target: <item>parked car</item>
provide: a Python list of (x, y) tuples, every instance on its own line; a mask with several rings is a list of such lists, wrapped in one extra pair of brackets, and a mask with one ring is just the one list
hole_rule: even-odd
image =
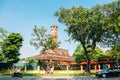
[(102, 71), (96, 72), (95, 75), (97, 77), (104, 77), (102, 78), (109, 77), (115, 77), (120, 76), (120, 67), (110, 67), (112, 68), (108, 68)]

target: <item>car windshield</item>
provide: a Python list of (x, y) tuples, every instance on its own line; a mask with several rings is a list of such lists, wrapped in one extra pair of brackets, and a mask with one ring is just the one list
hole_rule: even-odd
[(106, 70), (102, 70), (105, 71), (109, 71), (109, 68), (104, 69)]
[(104, 70), (102, 70), (106, 72), (107, 71), (120, 71), (120, 68), (107, 68)]

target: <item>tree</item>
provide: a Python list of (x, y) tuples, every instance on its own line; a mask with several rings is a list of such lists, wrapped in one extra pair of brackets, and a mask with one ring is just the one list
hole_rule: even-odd
[[(75, 56), (75, 61), (78, 62), (86, 61), (86, 56), (84, 55), (84, 51), (80, 44), (78, 44), (76, 49), (73, 54), (74, 58)], [(109, 56), (105, 55), (105, 52), (103, 55), (103, 51), (98, 47), (96, 47), (93, 55), (92, 61), (98, 61)], [(92, 50), (88, 48), (87, 50)], [(90, 52), (89, 54), (91, 55)]]
[(118, 1), (110, 3), (110, 4), (103, 5), (102, 8), (104, 15), (103, 21), (101, 22), (103, 22), (103, 26), (105, 26), (104, 29), (105, 30), (107, 31), (104, 32), (104, 36), (102, 37), (103, 41), (102, 43), (106, 44), (111, 47), (115, 46), (117, 43), (118, 42), (120, 42), (120, 0), (118, 0)]
[(2, 28), (0, 26), (0, 61), (3, 61), (3, 54), (1, 52), (1, 47), (3, 43), (3, 40), (8, 36), (8, 32)]
[(102, 59), (107, 57), (103, 51), (98, 47), (97, 48), (96, 46), (95, 51), (93, 55), (93, 60), (96, 61), (102, 60)]
[[(55, 38), (51, 35), (46, 33), (48, 31), (43, 27), (37, 28), (37, 26), (35, 26), (33, 30), (32, 37), (30, 41), (31, 46), (32, 45), (37, 49), (39, 49), (41, 46), (42, 50), (41, 53), (43, 54), (47, 54), (50, 58), (49, 51), (49, 50), (53, 50), (58, 47), (58, 45), (59, 43), (54, 42), (53, 38), (54, 39)], [(50, 59), (50, 60), (43, 65), (41, 66), (45, 66), (47, 67), (43, 69), (46, 69), (47, 73), (52, 63), (51, 58)]]
[(85, 58), (83, 49), (80, 44), (78, 44), (76, 49), (73, 54), (74, 58), (75, 56), (75, 61), (78, 62), (86, 61), (86, 56)]
[(47, 66), (47, 64), (44, 60), (40, 59), (38, 59), (37, 62), (38, 65), (41, 66), (42, 69), (46, 70)]
[(35, 26), (33, 30), (32, 37), (30, 41), (31, 46), (32, 44), (36, 49), (40, 49), (38, 48), (42, 47), (42, 53), (45, 53), (46, 50), (50, 49), (54, 50), (57, 46), (58, 48), (58, 43), (54, 42), (53, 37), (45, 32), (47, 32), (47, 30), (43, 27), (37, 28), (37, 26)]
[(37, 62), (34, 58), (28, 58), (27, 61), (28, 63), (32, 63)]
[(2, 28), (0, 26), (0, 42), (1, 42), (8, 36), (8, 32)]
[(118, 45), (117, 45), (111, 48), (113, 49), (106, 51), (106, 55), (107, 55), (118, 64), (115, 64), (118, 66), (119, 65), (120, 57), (120, 46), (118, 42)]
[[(109, 4), (103, 5), (104, 6), (96, 5), (96, 6), (89, 9), (85, 8), (84, 8), (81, 6), (77, 8), (75, 7), (69, 8), (71, 9), (60, 8), (60, 10), (55, 12), (55, 16), (59, 17), (58, 18), (58, 21), (66, 25), (67, 27), (66, 31), (70, 37), (70, 40), (73, 40), (78, 42), (82, 45), (86, 59), (88, 64), (87, 65), (87, 73), (90, 73), (90, 62), (93, 57), (94, 56), (92, 56), (95, 50), (96, 44), (111, 46), (114, 45), (114, 44), (116, 40), (120, 40), (120, 26), (119, 19), (120, 15), (119, 8), (120, 10), (119, 4), (120, 6), (120, 0), (119, 1), (113, 2)], [(91, 48), (91, 51), (88, 51), (87, 49), (88, 47)], [(117, 15), (114, 14), (118, 13), (117, 14)], [(89, 45), (91, 46), (88, 46)], [(89, 55), (90, 54), (92, 55)]]
[(11, 65), (12, 68), (13, 63), (17, 63), (19, 61), (19, 57), (20, 53), (19, 52), (20, 48), (22, 45), (23, 38), (22, 37), (19, 33), (13, 33), (9, 34), (3, 41), (3, 44), (1, 48), (2, 48), (2, 54), (4, 54), (4, 61), (5, 61)]

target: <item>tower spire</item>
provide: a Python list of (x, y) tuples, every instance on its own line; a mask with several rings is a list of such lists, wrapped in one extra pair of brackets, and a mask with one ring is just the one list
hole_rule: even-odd
[[(58, 27), (56, 25), (52, 25), (51, 28), (51, 35), (53, 36), (54, 42), (58, 43), (56, 42), (58, 42), (57, 35), (57, 31)], [(54, 24), (55, 24), (55, 23), (54, 22)]]
[(54, 25), (56, 25), (56, 19), (54, 19)]

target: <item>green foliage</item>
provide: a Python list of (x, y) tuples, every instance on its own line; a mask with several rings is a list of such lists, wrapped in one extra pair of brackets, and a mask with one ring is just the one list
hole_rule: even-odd
[(44, 74), (38, 73), (23, 73), (23, 76), (35, 76), (33, 77), (38, 76), (40, 77), (45, 75)]
[(117, 66), (119, 65), (120, 59), (120, 52), (116, 50), (112, 49), (107, 51), (106, 50), (106, 54), (114, 61), (115, 61)]
[(3, 40), (8, 36), (8, 32), (2, 28), (0, 26), (0, 61), (4, 60), (3, 59), (3, 54), (1, 53), (2, 51), (1, 52), (1, 47), (3, 43)]
[[(107, 46), (110, 47), (115, 45), (117, 41), (118, 43), (120, 39), (120, 23), (119, 19), (120, 15), (120, 0), (115, 2), (114, 2), (100, 6), (101, 5), (97, 5), (89, 9), (85, 8), (81, 6), (77, 8), (78, 7), (73, 7), (68, 9), (62, 8), (58, 9), (60, 10), (55, 12), (55, 16), (57, 16), (59, 21), (60, 22), (66, 25), (67, 27), (66, 31), (70, 37), (70, 40), (72, 40), (80, 42), (83, 48), (84, 52), (84, 53), (86, 57), (87, 62), (89, 62), (88, 67), (88, 69), (90, 69), (90, 61), (92, 57), (90, 56), (94, 53), (96, 45), (97, 44), (99, 44), (103, 46)], [(90, 48), (88, 49), (87, 50), (87, 45), (91, 44), (91, 51)], [(91, 55), (88, 54), (91, 53)], [(87, 71), (89, 72), (89, 70)]]
[(102, 53), (98, 54), (96, 54), (94, 58), (94, 61), (99, 61), (103, 59), (104, 58), (108, 58), (108, 55), (106, 55)]
[[(54, 42), (54, 40), (53, 36), (50, 35), (46, 33), (48, 31), (43, 27), (37, 28), (37, 26), (35, 26), (33, 30), (32, 37), (30, 41), (31, 46), (32, 45), (37, 49), (39, 49), (41, 46), (42, 50), (41, 53), (43, 54), (47, 54), (47, 52), (46, 51), (50, 49), (55, 50), (53, 49), (57, 48), (59, 43)], [(41, 66), (47, 71), (50, 66), (49, 64), (52, 64), (51, 61), (47, 63), (44, 62), (40, 60), (39, 59), (38, 64)]]
[(0, 26), (0, 42), (4, 40), (8, 35), (8, 32), (2, 28)]
[(104, 44), (105, 45), (112, 46), (119, 37), (120, 40), (120, 37), (117, 35), (120, 35), (120, 28), (119, 23), (120, 23), (119, 19), (120, 15), (120, 9), (119, 4), (120, 6), (120, 1), (117, 1), (115, 2), (101, 6), (99, 5), (97, 5), (89, 9), (84, 8), (80, 6), (81, 7), (75, 8), (77, 7), (73, 7), (69, 9), (62, 8), (61, 7), (59, 11), (56, 11), (55, 16), (57, 16), (59, 21), (67, 26), (67, 30), (66, 30), (71, 39), (80, 42), (82, 45), (91, 44), (95, 46), (97, 42), (98, 43), (102, 45)]
[(114, 60), (115, 57), (119, 59), (120, 61), (120, 46), (115, 46), (110, 50), (106, 51), (106, 53), (110, 58)]
[(36, 47), (37, 50), (40, 46), (44, 46), (44, 45), (47, 35), (46, 34), (47, 30), (43, 27), (39, 28), (38, 29), (36, 25), (33, 30), (32, 37), (31, 41), (30, 39), (30, 44)]
[(102, 59), (107, 57), (102, 50), (98, 47), (97, 48), (96, 46), (95, 51), (93, 55), (93, 61), (98, 61)]
[[(84, 55), (84, 51), (80, 44), (78, 44), (76, 49), (73, 55), (75, 57), (75, 61), (78, 62), (86, 61), (86, 56)], [(103, 54), (103, 51), (98, 47), (96, 47), (93, 55), (90, 53), (89, 54), (92, 58), (93, 56), (92, 60), (94, 61), (98, 61), (102, 59), (103, 58), (109, 57), (107, 55)], [(91, 51), (91, 46), (89, 45), (87, 45), (87, 50), (91, 52), (90, 49)]]
[(0, 63), (3, 59), (3, 56), (0, 52)]
[(86, 58), (84, 54), (77, 54), (75, 57), (75, 61), (78, 62), (86, 61)]
[(47, 32), (47, 30), (43, 27), (37, 28), (37, 26), (35, 26), (33, 30), (32, 37), (30, 41), (31, 46), (32, 44), (36, 49), (40, 49), (38, 48), (42, 47), (42, 53), (45, 53), (45, 50), (52, 49), (56, 49), (54, 48), (58, 47), (58, 43), (54, 42), (53, 37), (45, 32)]
[(28, 58), (27, 61), (29, 63), (33, 63), (37, 61), (33, 58)]
[(106, 31), (105, 32), (103, 35), (105, 35), (101, 38), (103, 39), (102, 42), (103, 40), (102, 44), (104, 41), (104, 44), (107, 44), (109, 46), (113, 46), (117, 44), (118, 43), (115, 43), (120, 41), (120, 24), (119, 26), (120, 20), (119, 21), (120, 13), (120, 0), (118, 0), (118, 1), (110, 3), (111, 4), (103, 5), (102, 8), (104, 12), (104, 16), (106, 17), (103, 18), (104, 22), (104, 26), (106, 27), (102, 28)]
[(73, 54), (74, 58), (75, 56), (75, 61), (78, 62), (86, 61), (86, 58), (84, 54), (84, 51), (80, 44), (78, 44), (76, 49)]
[(42, 69), (46, 70), (47, 66), (47, 64), (44, 60), (40, 59), (39, 60), (38, 58), (37, 63), (41, 68)]
[(78, 44), (73, 54), (73, 56), (76, 56), (77, 54), (84, 53), (83, 49), (80, 44)]
[(8, 35), (9, 36), (5, 38), (2, 46), (2, 54), (4, 54), (4, 60), (11, 64), (15, 63), (19, 61), (19, 57), (20, 53), (19, 52), (20, 48), (22, 45), (23, 38), (22, 37), (19, 33), (12, 33)]

